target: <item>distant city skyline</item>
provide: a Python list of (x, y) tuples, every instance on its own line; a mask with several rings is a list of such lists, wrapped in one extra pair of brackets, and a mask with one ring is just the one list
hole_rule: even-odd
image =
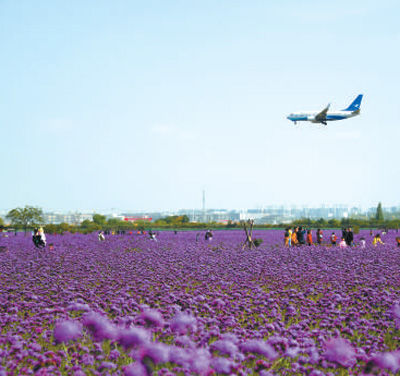
[[(112, 208), (136, 210), (176, 210), (180, 208), (202, 208), (202, 190), (206, 189), (206, 208), (251, 208), (270, 203), (313, 206), (338, 202), (371, 207), (381, 201), (386, 207), (399, 203), (400, 170), (398, 160), (398, 142), (400, 135), (398, 120), (400, 49), (394, 47), (400, 44), (399, 22), (400, 2), (393, 0), (364, 0), (325, 2), (284, 0), (279, 2), (255, 1), (221, 1), (183, 2), (178, 0), (145, 2), (90, 0), (83, 2), (21, 1), (4, 0), (0, 4), (2, 58), (0, 62), (0, 76), (3, 94), (0, 101), (1, 161), (0, 208), (8, 209), (28, 204), (51, 210), (104, 210)], [(304, 110), (321, 110), (329, 103), (336, 109), (345, 108), (359, 92), (364, 94), (360, 116), (325, 126), (310, 124), (295, 126), (286, 118), (289, 113)]]
[[(169, 213), (167, 212), (178, 213), (182, 211), (189, 211), (193, 210), (197, 212), (208, 211), (216, 211), (220, 210), (225, 211), (238, 211), (236, 212), (244, 211), (263, 210), (280, 209), (284, 210), (307, 209), (350, 209), (354, 208), (366, 211), (377, 208), (378, 204), (370, 206), (365, 206), (353, 204), (336, 203), (334, 204), (308, 205), (292, 204), (294, 205), (284, 205), (270, 204), (259, 206), (240, 208), (207, 207), (179, 208), (157, 209), (147, 209), (149, 210), (130, 208), (105, 208), (100, 210), (91, 208), (92, 209), (84, 209), (80, 208), (74, 209), (68, 209), (40, 208), (46, 213), (95, 213), (102, 214), (125, 213)], [(395, 208), (400, 210), (400, 203), (389, 205), (382, 203), (382, 207), (387, 210)], [(13, 208), (0, 208), (0, 214), (4, 215)]]
[[(237, 222), (243, 220), (253, 219), (259, 224), (267, 223), (271, 224), (288, 223), (294, 220), (304, 218), (312, 219), (339, 220), (346, 218), (356, 218), (367, 219), (375, 216), (377, 211), (377, 207), (363, 208), (351, 206), (335, 205), (337, 206), (311, 207), (301, 207), (267, 206), (263, 208), (255, 209), (228, 209), (218, 208), (184, 209), (168, 211), (154, 211), (138, 212), (128, 210), (97, 212), (74, 212), (44, 211), (43, 216), (44, 223), (58, 224), (62, 223), (79, 224), (86, 220), (92, 220), (95, 213), (104, 215), (108, 219), (116, 219), (129, 222), (146, 221), (150, 223), (162, 218), (174, 215), (180, 216), (185, 215), (188, 217), (190, 222), (213, 222), (226, 223), (229, 221)], [(400, 219), (400, 205), (392, 207), (383, 207), (384, 214), (386, 219)], [(0, 216), (8, 223), (5, 213), (0, 212)]]

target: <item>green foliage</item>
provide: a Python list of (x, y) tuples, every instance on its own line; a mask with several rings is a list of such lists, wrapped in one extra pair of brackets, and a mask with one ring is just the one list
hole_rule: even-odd
[(356, 225), (353, 227), (353, 233), (355, 234), (359, 234), (360, 230), (360, 226)]
[(226, 227), (229, 228), (233, 228), (237, 227), (237, 223), (230, 220), (228, 220)]
[(175, 227), (179, 227), (183, 225), (189, 224), (190, 221), (188, 216), (186, 215), (179, 216), (175, 215), (176, 216), (168, 216), (155, 221), (154, 223), (156, 226)]
[(0, 228), (3, 228), (5, 225), (3, 218), (0, 217)]
[(329, 221), (328, 219), (327, 225), (328, 223), (328, 227), (337, 228), (341, 227), (339, 226), (341, 225), (339, 220), (337, 219), (330, 219)]
[(381, 202), (379, 202), (377, 207), (375, 219), (378, 221), (383, 221), (384, 219), (383, 211)]
[(114, 228), (120, 228), (124, 221), (119, 220), (121, 219), (115, 218), (111, 218), (107, 220), (107, 227)]
[(103, 226), (106, 224), (106, 217), (102, 215), (98, 214), (94, 214), (93, 217), (93, 222), (98, 225)]
[(59, 233), (58, 229), (58, 225), (54, 224), (48, 224), (44, 226), (44, 231), (47, 233), (52, 234)]
[(255, 238), (253, 242), (256, 247), (258, 247), (263, 243), (263, 239), (259, 238)]
[(81, 223), (80, 228), (81, 232), (86, 233), (88, 233), (100, 230), (102, 229), (102, 226), (96, 223), (89, 220), (86, 220)]
[(25, 231), (30, 227), (41, 224), (44, 222), (43, 216), (43, 212), (41, 208), (26, 205), (24, 208), (16, 208), (11, 210), (7, 213), (6, 218), (10, 220), (12, 225), (18, 228), (23, 228)]

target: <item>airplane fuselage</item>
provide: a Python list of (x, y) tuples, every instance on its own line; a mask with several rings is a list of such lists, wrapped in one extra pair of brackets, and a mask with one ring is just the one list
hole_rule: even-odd
[(363, 95), (359, 94), (348, 107), (342, 110), (334, 111), (329, 111), (330, 105), (326, 106), (323, 110), (319, 111), (310, 111), (298, 112), (290, 114), (286, 119), (293, 121), (296, 125), (297, 121), (309, 121), (313, 123), (320, 123), (326, 125), (328, 121), (334, 121), (346, 119), (356, 116), (360, 114), (360, 108)]
[[(298, 112), (290, 114), (287, 118), (290, 120), (295, 122), (300, 121), (310, 121), (314, 123), (320, 123), (321, 121), (316, 119), (316, 115), (320, 112), (318, 111), (307, 111), (305, 112)], [(359, 110), (353, 111), (345, 111), (328, 111), (324, 120), (327, 121), (332, 121), (341, 120), (353, 117), (359, 115), (360, 111)]]

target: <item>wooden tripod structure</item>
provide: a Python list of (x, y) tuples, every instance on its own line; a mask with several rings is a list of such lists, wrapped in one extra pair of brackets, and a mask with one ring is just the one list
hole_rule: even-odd
[(246, 235), (246, 239), (243, 244), (242, 247), (243, 250), (246, 246), (250, 249), (254, 247), (255, 247), (255, 245), (252, 237), (253, 235), (254, 220), (250, 220), (250, 219), (246, 221), (242, 221), (242, 225)]

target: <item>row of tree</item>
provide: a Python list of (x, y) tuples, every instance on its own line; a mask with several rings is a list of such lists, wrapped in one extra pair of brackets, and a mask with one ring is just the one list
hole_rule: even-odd
[[(200, 223), (190, 222), (188, 216), (184, 215), (180, 216), (170, 216), (159, 219), (153, 222), (139, 221), (134, 223), (114, 218), (107, 219), (105, 216), (98, 214), (93, 215), (93, 219), (84, 221), (78, 225), (74, 225), (66, 223), (56, 224), (44, 224), (43, 213), (42, 209), (31, 206), (26, 206), (23, 208), (16, 208), (9, 211), (6, 217), (11, 223), (12, 228), (26, 231), (40, 225), (44, 226), (47, 233), (56, 233), (73, 232), (89, 233), (100, 230), (123, 231), (135, 231), (153, 229), (182, 229), (229, 228), (238, 228), (241, 226), (239, 222), (229, 221), (225, 224), (217, 223)], [(277, 225), (271, 225), (267, 224), (259, 225), (255, 225), (256, 228), (279, 228), (299, 226), (304, 226), (308, 228), (341, 228), (346, 227), (369, 228), (392, 228), (396, 229), (400, 228), (400, 219), (384, 220), (381, 202), (379, 203), (375, 217), (369, 219), (347, 218), (326, 220), (322, 218), (317, 220), (313, 220), (309, 218), (304, 218), (296, 220), (291, 223), (284, 223)], [(0, 217), (0, 227), (7, 228), (4, 223)]]

